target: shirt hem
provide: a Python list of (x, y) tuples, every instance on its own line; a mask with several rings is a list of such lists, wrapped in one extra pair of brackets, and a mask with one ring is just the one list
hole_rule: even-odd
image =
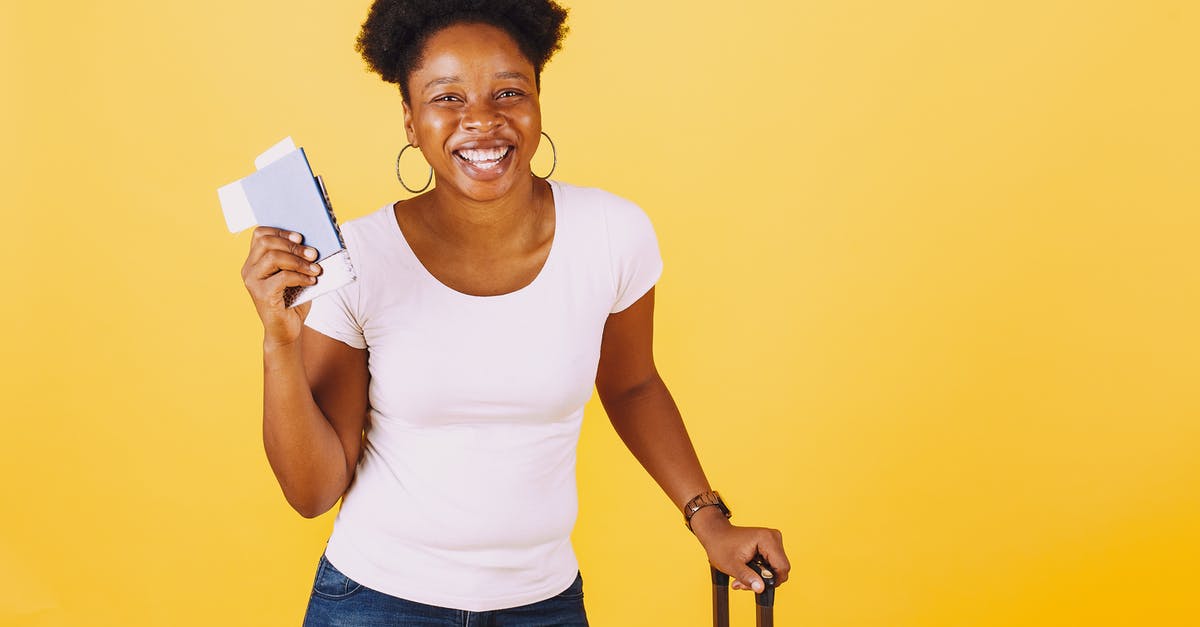
[(573, 552), (569, 550), (571, 568), (565, 568), (561, 581), (523, 594), (483, 599), (424, 593), (419, 590), (401, 590), (387, 584), (375, 568), (358, 560), (353, 548), (344, 547), (342, 542), (329, 541), (325, 551), (326, 559), (345, 575), (356, 582), (375, 591), (405, 600), (444, 608), (476, 612), (494, 611), (518, 607), (547, 600), (566, 590), (574, 581), (579, 573), (578, 564)]

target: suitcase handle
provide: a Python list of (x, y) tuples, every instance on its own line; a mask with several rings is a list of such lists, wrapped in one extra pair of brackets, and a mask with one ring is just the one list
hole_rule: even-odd
[(771, 566), (760, 554), (756, 554), (755, 558), (747, 564), (764, 580), (764, 589), (762, 593), (756, 593), (756, 605), (763, 607), (773, 607), (775, 592), (775, 580), (773, 571)]
[[(763, 627), (771, 627), (773, 623), (773, 609), (775, 593), (775, 581), (774, 574), (768, 562), (761, 555), (756, 554), (754, 559), (746, 564), (757, 572), (764, 582), (764, 592), (755, 594), (757, 623)], [(714, 627), (729, 627), (729, 613), (728, 596), (729, 576), (712, 566), (711, 571), (711, 578), (713, 586), (713, 605)]]

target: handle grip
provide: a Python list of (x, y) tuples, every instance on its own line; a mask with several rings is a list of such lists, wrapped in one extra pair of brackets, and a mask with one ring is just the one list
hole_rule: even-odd
[[(764, 592), (755, 594), (756, 610), (759, 626), (766, 627), (773, 625), (773, 609), (775, 594), (775, 577), (771, 566), (759, 553), (747, 565), (754, 570), (764, 581)], [(728, 589), (730, 576), (711, 566), (711, 578), (713, 586), (713, 611), (715, 627), (728, 627), (729, 621)]]

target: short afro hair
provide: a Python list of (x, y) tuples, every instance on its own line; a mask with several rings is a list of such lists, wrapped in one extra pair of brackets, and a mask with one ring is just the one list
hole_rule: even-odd
[(482, 23), (497, 27), (509, 34), (535, 69), (535, 81), (540, 90), (540, 74), (546, 63), (560, 48), (567, 31), (566, 23), (567, 10), (552, 0), (375, 0), (362, 27), (356, 46), (370, 68), (388, 82), (397, 84), (404, 99), (408, 100), (407, 80), (412, 72), (421, 65), (424, 45), (432, 35), (446, 27), (460, 23)]

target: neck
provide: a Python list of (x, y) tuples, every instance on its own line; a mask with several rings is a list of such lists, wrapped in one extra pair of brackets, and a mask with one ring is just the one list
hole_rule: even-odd
[(421, 218), (429, 230), (445, 243), (461, 251), (490, 251), (524, 245), (541, 224), (545, 204), (542, 200), (546, 183), (531, 176), (528, 185), (516, 185), (504, 195), (493, 200), (479, 201), (457, 194), (447, 188), (437, 187), (427, 195), (428, 201), (420, 212)]

